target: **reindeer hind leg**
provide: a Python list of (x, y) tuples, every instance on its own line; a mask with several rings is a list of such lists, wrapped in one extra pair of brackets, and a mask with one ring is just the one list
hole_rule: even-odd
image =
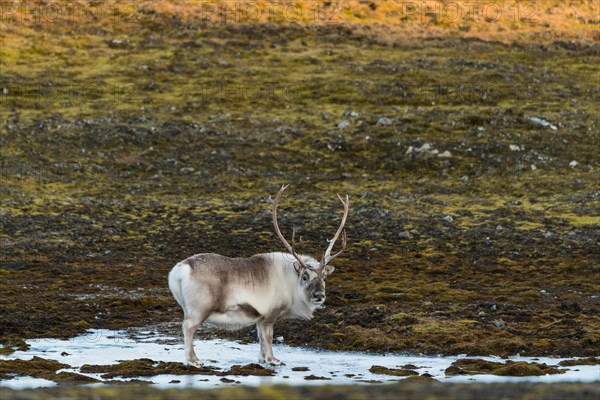
[(199, 314), (185, 313), (184, 320), (182, 324), (184, 339), (186, 362), (190, 365), (200, 367), (201, 363), (195, 353), (193, 345), (194, 336), (195, 332), (200, 325), (206, 320), (207, 316)]

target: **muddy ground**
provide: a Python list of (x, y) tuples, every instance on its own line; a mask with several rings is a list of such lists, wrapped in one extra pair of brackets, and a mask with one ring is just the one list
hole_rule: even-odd
[[(284, 183), (292, 184), (282, 205), (282, 229), (290, 233), (293, 226), (308, 242), (303, 251), (319, 258), (341, 217), (335, 193), (350, 194), (349, 246), (328, 282), (327, 306), (313, 321), (276, 324), (275, 333), (290, 344), (332, 349), (435, 354), (595, 356), (600, 345), (600, 217), (598, 138), (598, 44), (557, 41), (549, 44), (507, 44), (459, 38), (416, 41), (402, 45), (377, 40), (344, 26), (225, 25), (151, 15), (131, 25), (58, 25), (3, 32), (2, 63), (1, 203), (0, 336), (5, 354), (27, 337), (71, 337), (91, 328), (123, 328), (142, 325), (173, 333), (178, 332), (182, 313), (167, 289), (166, 274), (177, 261), (203, 251), (238, 256), (283, 249), (273, 233), (268, 198)], [(253, 328), (228, 335), (243, 340), (256, 340)], [(200, 336), (226, 335), (222, 332), (203, 331)]]

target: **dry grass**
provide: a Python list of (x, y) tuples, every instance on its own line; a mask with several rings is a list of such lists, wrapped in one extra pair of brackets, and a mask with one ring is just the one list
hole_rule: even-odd
[(143, 15), (160, 14), (183, 20), (204, 20), (227, 24), (243, 24), (266, 23), (289, 25), (348, 25), (386, 41), (403, 43), (419, 40), (450, 37), (471, 38), (508, 43), (550, 43), (556, 41), (573, 41), (588, 43), (599, 41), (600, 4), (592, 0), (562, 1), (558, 0), (506, 1), (435, 0), (417, 1), (390, 0), (378, 1), (354, 0), (331, 1), (249, 0), (178, 0), (125, 2), (113, 0), (101, 0), (94, 2), (74, 1), (66, 3), (50, 0), (33, 3), (15, 0), (11, 5), (5, 5), (0, 24), (6, 26), (30, 27), (49, 26), (62, 23), (101, 23), (105, 29), (124, 23), (138, 23)]

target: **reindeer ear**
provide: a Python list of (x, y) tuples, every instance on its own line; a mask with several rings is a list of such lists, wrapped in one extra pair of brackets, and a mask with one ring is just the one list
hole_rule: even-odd
[(323, 271), (323, 276), (326, 277), (335, 271), (335, 267), (330, 265), (326, 265)]
[(293, 265), (298, 275), (300, 275), (302, 271), (302, 269), (299, 263), (298, 262), (294, 262)]

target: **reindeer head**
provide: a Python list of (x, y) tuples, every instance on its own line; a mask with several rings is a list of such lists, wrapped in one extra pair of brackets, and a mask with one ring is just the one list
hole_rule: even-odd
[[(278, 225), (277, 208), (282, 195), (288, 185), (281, 187), (276, 197), (272, 202), (273, 214), (273, 221), (276, 234), (283, 243), (287, 250), (296, 260), (293, 264), (298, 276), (298, 290), (302, 291), (307, 301), (316, 306), (322, 305), (325, 300), (325, 278), (333, 272), (336, 268), (328, 264), (345, 250), (347, 243), (346, 233), (344, 228), (349, 211), (349, 199), (347, 195), (345, 202), (338, 194), (338, 197), (343, 206), (344, 211), (341, 223), (336, 233), (333, 238), (329, 240), (329, 244), (320, 262), (308, 257), (303, 257), (296, 252), (295, 230), (292, 231), (292, 245), (287, 241), (282, 234)], [(340, 234), (342, 235), (342, 246), (341, 250), (332, 256), (331, 251)]]

